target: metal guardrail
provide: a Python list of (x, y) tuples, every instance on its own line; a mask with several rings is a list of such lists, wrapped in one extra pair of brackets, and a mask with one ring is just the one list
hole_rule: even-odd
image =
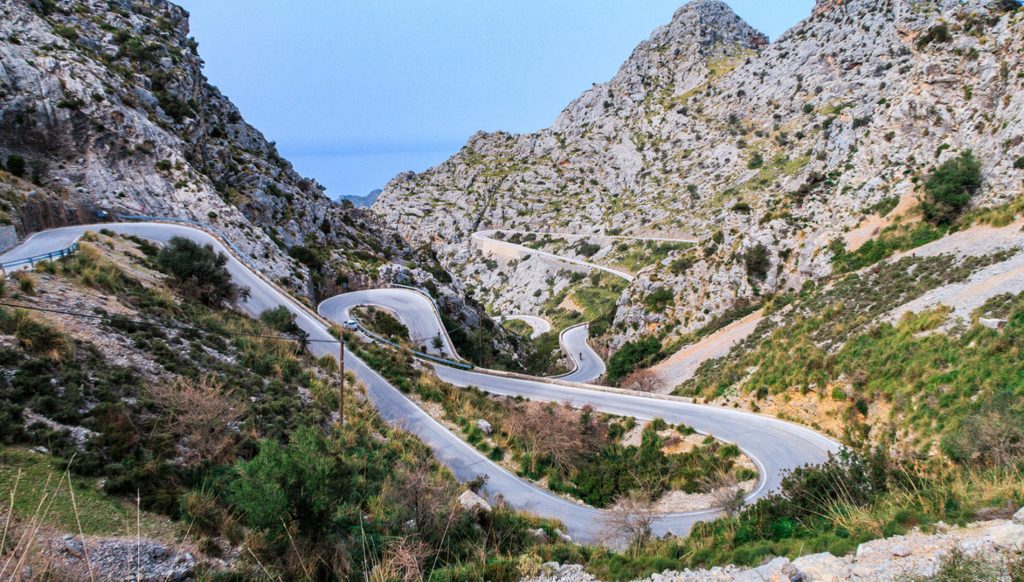
[(415, 291), (428, 299), (432, 304), (437, 318), (440, 323), (448, 342), (449, 346), (453, 352), (453, 354), (459, 361), (466, 362), (466, 360), (459, 355), (448, 331), (445, 327), (443, 322), (442, 311), (436, 299), (426, 290), (421, 288), (392, 282), (388, 286)]
[(39, 262), (48, 261), (61, 258), (73, 254), (78, 250), (79, 246), (77, 241), (66, 248), (26, 258), (8, 262), (0, 263), (0, 272), (5, 273), (11, 269), (25, 265), (33, 266)]
[[(455, 361), (425, 353), (417, 350), (408, 350), (418, 358), (423, 359), (447, 366), (465, 370), (472, 370), (476, 367), (470, 364)], [(384, 343), (396, 348), (402, 349), (406, 347), (400, 344), (382, 336), (370, 330), (357, 321), (356, 322), (359, 331), (365, 335), (376, 341)]]

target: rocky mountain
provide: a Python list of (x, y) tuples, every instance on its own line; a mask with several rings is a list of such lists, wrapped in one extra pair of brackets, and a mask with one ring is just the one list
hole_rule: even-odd
[(364, 195), (341, 195), (336, 199), (340, 202), (349, 202), (356, 207), (370, 207), (374, 203), (381, 193), (383, 189), (375, 189)]
[(481, 309), (465, 301), (464, 289), (439, 267), (430, 252), (411, 248), (369, 212), (330, 200), (319, 183), (299, 175), (258, 130), (246, 122), (237, 107), (205, 78), (196, 40), (189, 36), (188, 12), (164, 0), (131, 1), (2, 0), (0, 8), (0, 161), (8, 171), (1, 174), (6, 221), (22, 236), (39, 229), (71, 223), (96, 221), (96, 212), (185, 218), (207, 223), (225, 235), (267, 274), (311, 300), (391, 281), (427, 286), (455, 320), (477, 326)]
[[(371, 217), (344, 209), (327, 198), (316, 181), (300, 176), (263, 135), (244, 120), (239, 110), (204, 77), (196, 41), (188, 36), (188, 12), (168, 2), (5, 0), (0, 6), (0, 159), (28, 169), (15, 173), (32, 182), (27, 191), (42, 189), (54, 194), (49, 212), (24, 213), (23, 231), (88, 219), (98, 210), (116, 213), (182, 217), (209, 223), (226, 233), (267, 271), (310, 293), (308, 267), (289, 259), (288, 251), (298, 246), (328, 245), (334, 249), (359, 250), (382, 259), (398, 248)], [(344, 269), (364, 277), (370, 274), (349, 257)]]
[[(696, 0), (679, 9), (671, 21), (639, 45), (612, 81), (594, 86), (566, 108), (549, 128), (533, 134), (478, 133), (454, 157), (425, 173), (399, 175), (385, 189), (373, 209), (410, 239), (432, 243), (444, 263), (473, 283), (496, 277), (469, 239), (475, 230), (493, 228), (697, 238), (698, 249), (677, 252), (640, 272), (619, 299), (612, 344), (653, 332), (666, 340), (699, 329), (736, 306), (759, 302), (766, 295), (793, 289), (831, 274), (837, 239), (851, 251), (888, 224), (887, 209), (913, 207), (928, 170), (969, 150), (981, 161), (983, 182), (971, 204), (990, 207), (1019, 195), (1024, 174), (1024, 100), (1024, 20), (1014, 1), (882, 0), (819, 1), (812, 15), (770, 44), (719, 0)], [(512, 284), (505, 293), (520, 305), (537, 305), (555, 291)], [(526, 261), (502, 266), (504, 277), (513, 281), (539, 280)], [(666, 288), (675, 298), (652, 311), (644, 299)]]

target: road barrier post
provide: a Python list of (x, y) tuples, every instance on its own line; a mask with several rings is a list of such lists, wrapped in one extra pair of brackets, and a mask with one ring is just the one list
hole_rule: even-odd
[(345, 347), (343, 338), (339, 337), (339, 366), (340, 376), (338, 413), (339, 411), (339, 426), (344, 426), (344, 407), (345, 385), (345, 366), (344, 362), (345, 352)]

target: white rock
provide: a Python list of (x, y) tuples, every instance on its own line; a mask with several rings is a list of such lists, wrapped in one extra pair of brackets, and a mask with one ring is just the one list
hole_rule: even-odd
[(996, 526), (989, 530), (988, 536), (997, 547), (1004, 550), (1017, 550), (1024, 549), (1024, 525), (1015, 523), (1007, 523), (1007, 524)]
[(1024, 507), (1022, 507), (1013, 515), (1012, 519), (1013, 523), (1020, 524), (1024, 525)]
[(472, 491), (466, 490), (459, 496), (458, 501), (461, 507), (467, 511), (476, 512), (481, 512), (486, 513), (491, 511), (492, 509), (488, 502), (483, 498)]
[(896, 544), (891, 547), (891, 552), (893, 556), (901, 557), (905, 557), (911, 554), (911, 548), (905, 544), (899, 543), (901, 544)]
[(841, 582), (849, 579), (850, 573), (846, 562), (827, 552), (800, 557), (791, 562), (805, 577), (806, 582)]

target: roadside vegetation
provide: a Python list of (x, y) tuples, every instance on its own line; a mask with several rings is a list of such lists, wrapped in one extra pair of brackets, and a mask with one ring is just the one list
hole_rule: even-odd
[[(817, 289), (811, 286), (791, 299), (791, 310), (772, 332), (762, 328), (726, 357), (703, 364), (694, 378), (681, 386), (677, 393), (711, 399), (739, 389), (759, 399), (796, 390), (847, 403), (848, 442), (858, 442), (866, 436), (866, 413), (873, 403), (883, 403), (900, 421), (899, 428), (907, 432), (897, 435), (895, 423), (887, 433), (889, 439), (899, 436), (905, 445), (912, 445), (918, 453), (925, 454), (943, 438), (951, 438), (966, 419), (1004, 392), (1021, 398), (1024, 381), (1020, 368), (1003, 354), (1024, 345), (1024, 298), (1007, 296), (995, 297), (980, 309), (969, 327), (934, 333), (949, 318), (945, 308), (906, 316), (896, 323), (877, 323), (880, 317), (936, 287), (966, 279), (973, 271), (1008, 258), (1007, 252), (991, 255), (958, 259), (948, 255), (929, 257), (908, 257), (859, 275), (849, 275), (827, 288)], [(1006, 319), (1007, 323), (999, 330), (977, 324), (977, 317)]]
[[(192, 301), (187, 277), (165, 288), (159, 247), (96, 234), (77, 256), (40, 266), (33, 296), (8, 289), (8, 300), (47, 306), (73, 293), (88, 303), (96, 291), (109, 312), (97, 307), (87, 313), (109, 316), (101, 320), (67, 320), (75, 324), (65, 330), (46, 315), (6, 307), (0, 310), (0, 333), (8, 338), (0, 351), (0, 482), (3, 489), (2, 516), (7, 517), (9, 494), (15, 494), (9, 532), (19, 534), (0, 554), (20, 556), (44, 543), (33, 533), (40, 524), (60, 531), (93, 533), (133, 535), (139, 518), (145, 533), (174, 546), (186, 535), (209, 558), (231, 550), (237, 576), (291, 579), (350, 579), (377, 576), (382, 579), (517, 580), (517, 557), (539, 542), (528, 530), (540, 528), (553, 538), (556, 525), (502, 509), (478, 515), (455, 503), (461, 488), (419, 440), (382, 422), (369, 403), (350, 387), (343, 428), (332, 419), (339, 394), (335, 361), (312, 359), (301, 342), (259, 337), (286, 334), (295, 322), (278, 309), (251, 320), (221, 304)], [(36, 511), (43, 492), (54, 498), (51, 510)], [(74, 485), (78, 508), (70, 503), (65, 470)], [(111, 363), (106, 353), (113, 349), (122, 363)], [(193, 327), (226, 333), (196, 333)], [(45, 446), (45, 455), (26, 449)], [(136, 515), (136, 494), (143, 512)], [(224, 577), (211, 571), (201, 577)]]
[(411, 337), (408, 328), (396, 317), (389, 311), (374, 306), (361, 306), (355, 308), (352, 314), (354, 318), (371, 331), (394, 342), (411, 342)]
[(614, 318), (617, 300), (627, 285), (626, 281), (616, 276), (598, 271), (594, 271), (588, 274), (577, 272), (566, 272), (565, 276), (569, 277), (569, 284), (559, 292), (552, 295), (541, 308), (542, 315), (552, 322), (552, 330), (561, 330), (579, 323), (609, 321)]
[(351, 349), (401, 389), (431, 406), (440, 406), (445, 421), (458, 430), (467, 441), (494, 461), (507, 463), (519, 475), (544, 484), (553, 491), (568, 495), (600, 508), (611, 507), (636, 492), (642, 492), (652, 501), (671, 489), (692, 493), (713, 491), (723, 483), (735, 483), (757, 478), (756, 472), (737, 463), (741, 454), (737, 447), (704, 437), (692, 446), (681, 446), (684, 438), (694, 433), (688, 427), (674, 427), (657, 420), (643, 428), (638, 443), (623, 443), (623, 436), (637, 428), (635, 419), (614, 417), (598, 413), (589, 408), (577, 409), (564, 405), (495, 397), (473, 388), (461, 389), (442, 382), (419, 368), (410, 355), (379, 345), (359, 343), (352, 335)]
[[(930, 532), (938, 522), (960, 525), (977, 518), (1009, 517), (1012, 510), (1024, 503), (1024, 462), (1019, 455), (1010, 464), (990, 465), (980, 462), (949, 468), (922, 460), (896, 460), (877, 450), (868, 449), (861, 452), (845, 452), (820, 466), (799, 469), (786, 476), (780, 491), (749, 506), (736, 515), (696, 525), (688, 538), (657, 540), (645, 535), (636, 535), (624, 553), (594, 548), (556, 548), (549, 554), (556, 561), (586, 564), (587, 570), (604, 580), (626, 581), (668, 569), (707, 568), (723, 564), (755, 566), (774, 556), (794, 557), (827, 551), (839, 557), (854, 552), (861, 542), (905, 533), (916, 527)], [(948, 563), (949, 572), (956, 566)]]

